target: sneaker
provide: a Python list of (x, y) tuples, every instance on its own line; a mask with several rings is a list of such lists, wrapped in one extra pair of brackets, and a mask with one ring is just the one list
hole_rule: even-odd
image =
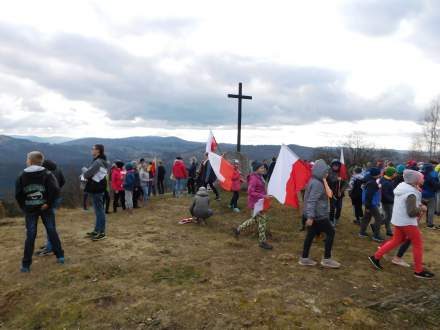
[(391, 262), (395, 265), (408, 268), (410, 267), (410, 264), (409, 264), (402, 259), (400, 258), (396, 258), (396, 257), (392, 259)]
[(63, 265), (65, 262), (65, 258), (63, 257), (61, 257), (57, 259), (57, 263)]
[(216, 197), (215, 200), (216, 201), (221, 201), (221, 198), (220, 197)]
[(239, 208), (235, 208), (234, 207), (233, 212), (238, 213), (240, 213), (240, 209)]
[(427, 229), (435, 230), (436, 228), (435, 229), (434, 225), (427, 225)]
[(341, 264), (338, 262), (332, 259), (322, 259), (321, 264), (324, 267), (328, 268), (332, 268), (337, 269), (335, 268), (340, 268)]
[(378, 236), (373, 236), (372, 239), (374, 241), (380, 243), (384, 242), (384, 239), (382, 237)]
[(30, 267), (21, 266), (20, 271), (20, 272), (25, 273), (30, 273)]
[(240, 235), (240, 230), (237, 228), (233, 228), (232, 230), (236, 238), (237, 238), (237, 240)]
[(317, 262), (310, 258), (300, 258), (298, 262), (298, 264), (302, 265), (303, 266), (316, 266), (317, 264)]
[(104, 233), (100, 233), (96, 234), (96, 235), (92, 237), (92, 241), (97, 241), (102, 240), (106, 238), (106, 234)]
[(360, 233), (357, 235), (361, 238), (367, 238), (370, 236), (368, 234), (364, 233)]
[(260, 244), (259, 242), (259, 247), (263, 249), (270, 250), (274, 249), (272, 248), (274, 247), (266, 242), (261, 242)]
[(380, 260), (375, 258), (374, 256), (372, 256), (368, 257), (368, 258), (373, 266), (377, 269), (379, 270), (383, 270), (383, 268), (380, 264)]
[(419, 273), (416, 273), (415, 271), (414, 275), (415, 277), (425, 279), (430, 279), (434, 278), (435, 275), (432, 273), (426, 270), (423, 271)]
[(91, 237), (89, 238), (96, 236), (98, 233), (95, 231), (90, 232), (86, 233), (86, 237)]
[(45, 248), (35, 253), (37, 254), (34, 255), (39, 256), (48, 256), (53, 254), (53, 251), (49, 250), (48, 250)]

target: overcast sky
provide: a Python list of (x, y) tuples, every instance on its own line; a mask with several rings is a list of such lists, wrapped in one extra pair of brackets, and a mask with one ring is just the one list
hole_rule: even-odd
[(408, 149), (413, 135), (421, 129), (417, 122), (423, 117), (423, 111), (440, 92), (440, 1), (433, 0), (285, 1), (230, 0), (214, 1), (108, 1), (24, 1), (14, 0), (0, 4), (0, 134), (82, 137), (90, 136), (119, 137), (138, 135), (178, 136), (186, 139), (202, 141), (207, 139), (207, 129), (212, 128), (219, 142), (236, 142), (237, 101), (226, 97), (227, 93), (236, 92), (238, 80), (243, 82), (245, 93), (253, 96), (253, 101), (243, 101), (244, 144), (269, 144), (292, 143), (313, 146), (337, 144), (353, 131), (362, 132), (379, 147)]

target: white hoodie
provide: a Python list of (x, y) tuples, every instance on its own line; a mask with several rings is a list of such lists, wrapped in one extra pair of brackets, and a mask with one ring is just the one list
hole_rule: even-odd
[(422, 195), (420, 191), (415, 187), (404, 182), (402, 182), (395, 188), (394, 193), (395, 197), (394, 202), (393, 213), (391, 223), (396, 226), (418, 226), (417, 217), (410, 217), (407, 212), (406, 201), (410, 195), (415, 195), (417, 207), (421, 206)]

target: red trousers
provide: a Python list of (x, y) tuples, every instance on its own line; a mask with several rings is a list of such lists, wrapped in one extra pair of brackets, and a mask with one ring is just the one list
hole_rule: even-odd
[(420, 231), (417, 226), (394, 226), (393, 237), (382, 245), (374, 255), (376, 259), (381, 259), (383, 255), (389, 252), (399, 246), (407, 240), (411, 241), (413, 252), (414, 266), (415, 272), (423, 272), (423, 243)]

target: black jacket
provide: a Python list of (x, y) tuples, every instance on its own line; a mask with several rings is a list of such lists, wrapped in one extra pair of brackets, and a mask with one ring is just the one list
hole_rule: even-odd
[(61, 170), (57, 165), (56, 163), (50, 160), (45, 160), (43, 163), (43, 167), (50, 171), (54, 175), (57, 180), (60, 190), (65, 184), (65, 178)]
[(166, 171), (164, 166), (163, 165), (159, 165), (157, 170), (157, 174), (158, 180), (164, 180), (165, 178)]
[(15, 197), (21, 209), (26, 213), (34, 213), (40, 211), (42, 206), (46, 203), (51, 208), (57, 198), (59, 197), (60, 191), (57, 180), (53, 174), (43, 167), (34, 165), (26, 168), (18, 178), (16, 182)]

